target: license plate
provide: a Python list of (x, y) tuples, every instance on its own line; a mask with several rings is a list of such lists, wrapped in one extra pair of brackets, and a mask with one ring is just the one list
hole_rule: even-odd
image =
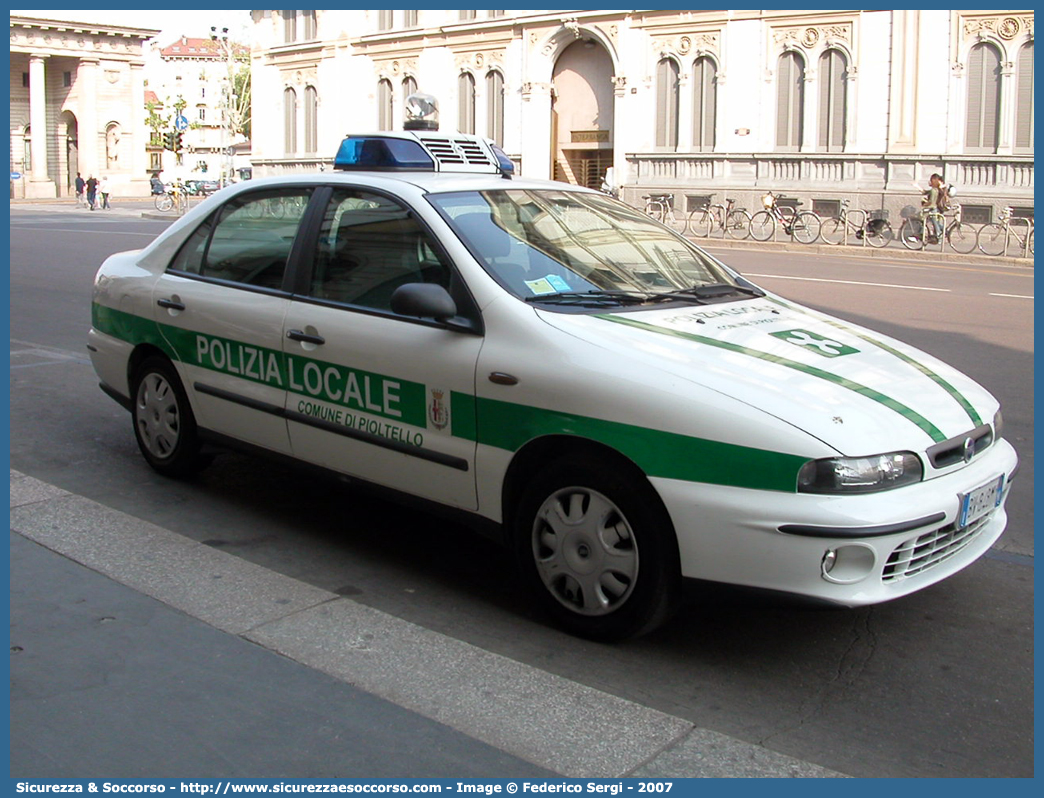
[(1001, 502), (1003, 496), (1004, 480), (1004, 474), (986, 484), (961, 496), (961, 508), (957, 523), (957, 528), (963, 528), (995, 509)]

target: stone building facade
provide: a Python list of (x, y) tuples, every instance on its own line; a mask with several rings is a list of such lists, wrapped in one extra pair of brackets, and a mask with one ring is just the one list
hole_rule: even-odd
[(793, 197), (827, 215), (844, 199), (894, 215), (916, 200), (934, 171), (956, 185), (973, 221), (988, 221), (1006, 204), (1033, 214), (1033, 12), (1016, 10), (456, 11), (420, 10), (254, 11), (253, 16), (252, 80), (256, 111), (252, 153), (256, 176), (328, 167), (340, 139), (349, 131), (400, 128), (404, 96), (418, 88), (440, 99), (442, 128), (487, 135), (503, 145), (523, 175), (596, 185), (611, 165), (624, 199), (640, 206), (643, 193), (670, 192), (681, 211), (710, 198), (734, 197), (751, 209), (767, 189)]
[(143, 41), (158, 34), (158, 30), (10, 16), (10, 92), (11, 172), (21, 176), (12, 180), (12, 197), (41, 198), (73, 195), (76, 174), (110, 177), (114, 195), (148, 194), (147, 132), (143, 110), (145, 87)]

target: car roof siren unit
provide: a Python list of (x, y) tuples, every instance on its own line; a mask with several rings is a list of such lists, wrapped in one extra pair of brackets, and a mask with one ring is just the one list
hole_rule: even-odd
[(403, 123), (403, 130), (409, 130), (439, 131), (439, 118), (438, 101), (434, 96), (421, 92), (414, 92), (407, 96), (404, 105), (405, 119)]
[(491, 140), (472, 135), (442, 133), (431, 131), (402, 131), (348, 135), (342, 142), (334, 159), (334, 169), (348, 171), (419, 172), (498, 174), (510, 179), (514, 171), (514, 164), (504, 151)]

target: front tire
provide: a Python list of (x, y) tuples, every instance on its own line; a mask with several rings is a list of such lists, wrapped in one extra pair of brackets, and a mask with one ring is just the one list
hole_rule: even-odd
[(680, 567), (672, 523), (650, 483), (625, 468), (611, 468), (595, 458), (573, 455), (554, 462), (540, 473), (524, 490), (514, 518), (514, 537), (519, 565), (528, 588), (561, 627), (579, 636), (606, 642), (642, 635), (666, 621), (677, 603), (680, 587)]
[(157, 196), (154, 202), (156, 209), (162, 212), (166, 212), (172, 210), (174, 203), (172, 197), (168, 194), (163, 194)]
[(986, 255), (995, 256), (999, 256), (1004, 254), (1007, 247), (1007, 231), (1002, 225), (995, 223), (989, 223), (980, 228), (977, 235), (977, 241), (979, 250)]
[(752, 216), (749, 228), (750, 233), (750, 237), (757, 241), (766, 241), (773, 237), (775, 232), (776, 222), (772, 215), (767, 210), (763, 210), (756, 213)]
[(201, 467), (200, 444), (195, 419), (179, 377), (168, 359), (156, 356), (146, 359), (135, 372), (133, 380), (133, 398), (132, 417), (135, 436), (142, 454), (152, 468), (165, 476), (180, 477), (193, 473)]
[(823, 221), (820, 232), (820, 237), (827, 243), (833, 245), (840, 245), (845, 238), (847, 222), (837, 216)]
[(819, 237), (821, 225), (821, 219), (814, 213), (809, 211), (805, 211), (797, 214), (791, 225), (791, 233), (794, 240), (804, 244), (810, 244), (816, 241)]
[(975, 230), (969, 225), (961, 223), (955, 223), (949, 229), (946, 234), (947, 242), (954, 251), (960, 254), (969, 254), (975, 249), (977, 241), (977, 235)]

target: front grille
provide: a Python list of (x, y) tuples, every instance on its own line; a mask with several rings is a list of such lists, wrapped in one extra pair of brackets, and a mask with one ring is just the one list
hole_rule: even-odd
[(928, 449), (927, 453), (930, 461), (935, 468), (942, 468), (962, 462), (966, 462), (986, 449), (993, 443), (993, 429), (988, 425), (983, 425), (964, 434), (935, 445)]
[(891, 554), (883, 570), (882, 581), (891, 582), (921, 573), (945, 561), (962, 550), (976, 538), (992, 517), (992, 512), (961, 529), (957, 529), (954, 523), (902, 543)]

